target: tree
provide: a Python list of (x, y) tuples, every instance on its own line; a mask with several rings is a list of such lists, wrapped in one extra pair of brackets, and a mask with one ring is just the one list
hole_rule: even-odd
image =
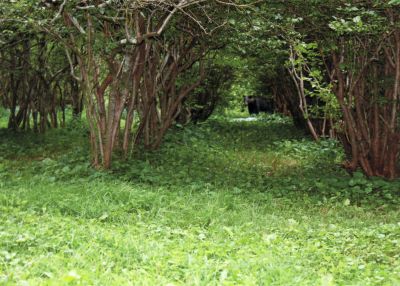
[[(128, 1), (120, 2), (100, 1), (93, 3), (81, 1), (43, 1), (49, 10), (53, 10), (53, 16), (49, 19), (48, 15), (36, 22), (40, 29), (51, 35), (63, 44), (69, 61), (72, 75), (79, 82), (86, 102), (93, 162), (94, 166), (110, 167), (113, 152), (118, 146), (123, 110), (127, 108), (127, 115), (123, 134), (122, 147), (126, 156), (131, 144), (135, 145), (142, 142), (146, 148), (158, 148), (165, 133), (178, 115), (179, 107), (184, 99), (199, 85), (204, 74), (203, 66), (200, 62), (208, 49), (204, 42), (210, 34), (220, 29), (224, 24), (220, 6), (236, 6), (232, 1), (223, 4), (184, 0), (170, 1)], [(181, 74), (196, 68), (199, 72), (199, 78), (193, 82), (181, 82)], [(136, 111), (139, 124), (134, 136), (132, 128)]]
[[(297, 19), (292, 27), (293, 31), (300, 35), (304, 46), (317, 45), (320, 54), (311, 55), (311, 58), (323, 60), (324, 64), (318, 71), (311, 69), (305, 74), (294, 74), (296, 70), (302, 72), (306, 66), (303, 64), (311, 59), (302, 60), (296, 45), (292, 45), (292, 71), (299, 83), (309, 81), (310, 75), (317, 75), (326, 82), (322, 87), (331, 87), (342, 112), (343, 128), (337, 130), (342, 133), (341, 138), (349, 157), (346, 168), (351, 171), (360, 168), (369, 176), (380, 176), (391, 179), (398, 177), (398, 147), (399, 143), (398, 110), (399, 86), (400, 82), (399, 69), (399, 11), (395, 1), (364, 1), (350, 4), (345, 1), (315, 1), (307, 7), (302, 6), (302, 1), (290, 1), (286, 7), (288, 15)], [(298, 64), (302, 65), (302, 69), (295, 69)]]
[[(57, 112), (60, 108), (65, 111), (65, 104), (70, 100), (69, 95), (63, 87), (68, 83), (74, 81), (69, 77), (68, 68), (68, 63), (63, 54), (62, 46), (53, 41), (44, 33), (35, 29), (28, 20), (22, 20), (22, 16), (32, 12), (32, 15), (38, 15), (32, 10), (37, 6), (23, 1), (17, 3), (5, 2), (0, 7), (0, 19), (3, 28), (0, 33), (0, 80), (1, 84), (0, 91), (2, 105), (10, 110), (8, 127), (13, 130), (26, 130), (31, 129), (31, 121), (33, 121), (33, 131), (38, 132), (44, 132), (48, 127), (58, 127)], [(65, 115), (62, 116), (61, 124), (65, 124)]]
[(398, 8), (386, 3), (378, 4), (372, 1), (368, 1), (362, 6), (350, 6), (343, 10), (343, 16), (330, 23), (330, 27), (335, 31), (338, 38), (337, 46), (331, 52), (332, 59), (331, 74), (332, 79), (335, 83), (334, 90), (342, 109), (345, 126), (343, 142), (351, 153), (351, 158), (346, 166), (351, 171), (360, 166), (368, 176), (380, 176), (392, 179), (399, 175), (398, 162), (400, 135), (398, 120), (400, 88), (400, 14)]

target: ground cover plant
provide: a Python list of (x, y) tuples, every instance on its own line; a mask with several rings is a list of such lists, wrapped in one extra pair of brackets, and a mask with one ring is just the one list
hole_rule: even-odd
[(268, 115), (255, 120), (218, 118), (184, 128), (177, 126), (166, 136), (164, 143), (158, 151), (147, 152), (137, 149), (133, 158), (125, 161), (116, 158), (112, 171), (95, 171), (88, 162), (89, 150), (85, 126), (50, 130), (47, 134), (13, 133), (0, 129), (0, 285), (396, 285), (400, 283), (400, 237), (399, 182), (366, 178), (357, 171), (352, 177), (340, 167), (343, 155), (338, 143), (332, 140), (315, 142), (293, 127), (289, 119)]

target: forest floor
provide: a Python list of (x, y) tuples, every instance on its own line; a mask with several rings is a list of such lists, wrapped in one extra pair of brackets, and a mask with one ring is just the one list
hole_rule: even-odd
[(112, 172), (94, 171), (88, 163), (87, 130), (76, 126), (50, 131), (45, 135), (23, 134), (0, 130), (0, 285), (364, 285), (400, 285), (400, 183), (375, 179), (367, 180), (360, 172), (350, 176), (339, 167), (344, 156), (336, 141), (313, 142), (293, 127), (289, 121), (276, 116), (269, 116), (250, 121), (242, 120), (214, 119), (205, 123), (171, 130), (161, 149), (155, 152), (136, 152), (134, 159), (123, 161), (115, 160)]

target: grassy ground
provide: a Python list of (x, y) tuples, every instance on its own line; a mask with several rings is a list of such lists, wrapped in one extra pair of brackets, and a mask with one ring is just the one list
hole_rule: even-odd
[(255, 121), (216, 120), (183, 129), (177, 128), (169, 133), (161, 150), (151, 153), (138, 152), (130, 161), (115, 161), (113, 172), (95, 172), (87, 163), (88, 154), (85, 129), (76, 128), (51, 131), (45, 136), (14, 134), (0, 129), (0, 285), (400, 285), (400, 235), (399, 182), (368, 180), (358, 173), (352, 178), (338, 167), (343, 157), (335, 142), (328, 141), (317, 144), (306, 138), (286, 120), (276, 117), (268, 117)]

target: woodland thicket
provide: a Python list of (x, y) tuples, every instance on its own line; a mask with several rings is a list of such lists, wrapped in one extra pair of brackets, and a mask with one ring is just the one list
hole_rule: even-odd
[(7, 0), (0, 3), (0, 104), (9, 111), (8, 128), (17, 131), (32, 130), (39, 133), (66, 125), (66, 112), (70, 112), (77, 123), (83, 118), (88, 122), (92, 164), (96, 167), (110, 168), (115, 154), (128, 158), (136, 147), (151, 150), (159, 148), (165, 135), (172, 125), (206, 120), (218, 107), (247, 94), (266, 95), (274, 99), (277, 111), (292, 117), (295, 125), (306, 130), (317, 141), (329, 137), (339, 139), (348, 155), (343, 167), (352, 172), (359, 168), (368, 176), (376, 176), (393, 179), (399, 176), (398, 160), (400, 139), (399, 118), (400, 74), (400, 2), (396, 0), (375, 1), (309, 0), (268, 1), (134, 0), (117, 1), (107, 0), (65, 0), (17, 1)]

